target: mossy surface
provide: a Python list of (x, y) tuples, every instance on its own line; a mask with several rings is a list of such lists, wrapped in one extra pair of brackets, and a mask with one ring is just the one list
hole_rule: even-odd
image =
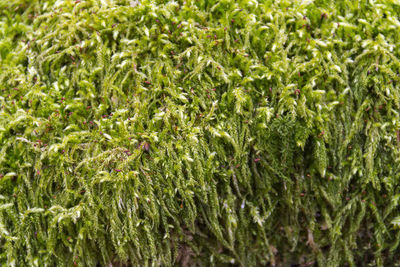
[(131, 266), (286, 266), (293, 264), (328, 266), (398, 266), (400, 231), (399, 187), (400, 173), (400, 101), (399, 78), (400, 4), (395, 1), (160, 1), (86, 0), (70, 1), (9, 0), (0, 2), (0, 266), (106, 266), (124, 263)]

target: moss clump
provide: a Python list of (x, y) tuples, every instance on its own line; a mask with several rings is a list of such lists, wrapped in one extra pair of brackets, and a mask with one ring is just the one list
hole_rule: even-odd
[(187, 265), (218, 266), (231, 264), (245, 266), (302, 264), (326, 266), (394, 265), (399, 251), (400, 232), (393, 227), (399, 225), (399, 164), (400, 160), (399, 77), (400, 6), (393, 1), (170, 1), (136, 1), (86, 0), (44, 1), (12, 0), (0, 2), (0, 264), (11, 266), (106, 266), (113, 263), (149, 266)]

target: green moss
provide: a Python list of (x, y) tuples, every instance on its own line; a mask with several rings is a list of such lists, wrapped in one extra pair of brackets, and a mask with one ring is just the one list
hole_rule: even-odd
[(396, 263), (400, 238), (398, 202), (400, 130), (399, 69), (399, 5), (392, 1), (317, 1), (308, 3), (299, 1), (113, 1), (109, 0), (53, 1), (10, 0), (0, 4), (0, 264), (10, 266), (107, 266), (114, 263), (163, 266), (178, 265), (222, 266), (232, 264), (242, 266), (313, 264), (332, 266), (388, 265)]

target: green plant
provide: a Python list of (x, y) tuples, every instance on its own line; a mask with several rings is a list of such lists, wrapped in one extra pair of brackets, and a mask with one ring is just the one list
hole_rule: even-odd
[(176, 1), (122, 1), (100, 0), (31, 1), (15, 0), (0, 3), (0, 229), (0, 263), (11, 266), (94, 266), (120, 262), (132, 265), (238, 265), (242, 266), (304, 264), (335, 266), (383, 265), (396, 264), (400, 232), (392, 226), (398, 225), (400, 124), (399, 115), (399, 4), (393, 1)]

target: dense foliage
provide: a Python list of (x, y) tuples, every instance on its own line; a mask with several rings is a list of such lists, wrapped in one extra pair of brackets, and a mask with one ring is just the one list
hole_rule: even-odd
[(396, 1), (324, 1), (188, 0), (184, 1), (50, 0), (8, 0), (0, 3), (0, 264), (10, 266), (104, 266), (114, 263), (145, 266), (192, 265), (286, 266), (292, 264), (328, 266), (399, 266), (400, 218), (400, 164), (399, 72), (400, 68), (400, 3)]

